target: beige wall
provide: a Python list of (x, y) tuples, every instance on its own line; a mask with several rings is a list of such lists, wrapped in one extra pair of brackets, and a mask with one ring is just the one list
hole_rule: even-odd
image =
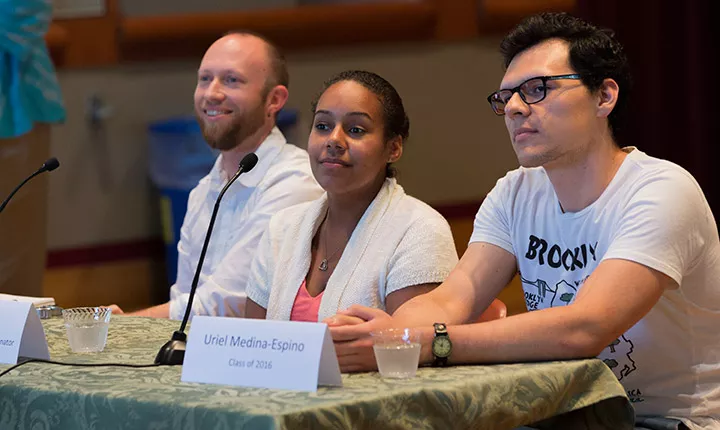
[[(160, 234), (156, 196), (147, 175), (147, 143), (145, 127), (148, 122), (191, 112), (191, 101), (198, 61), (149, 64), (88, 71), (68, 70), (59, 73), (68, 112), (67, 122), (53, 129), (52, 153), (61, 161), (61, 168), (50, 174), (49, 248), (59, 249), (152, 237)], [(367, 48), (344, 48), (291, 54), (288, 58), (291, 76), (290, 106), (300, 111), (300, 123), (295, 134), (303, 148), (310, 122), (309, 103), (324, 79), (336, 72), (350, 68), (361, 68), (377, 72), (395, 85), (404, 99), (411, 121), (411, 139), (399, 164), (400, 181), (411, 194), (430, 203), (451, 203), (481, 199), (503, 173), (515, 167), (516, 162), (501, 119), (492, 114), (484, 97), (496, 88), (503, 74), (496, 51), (498, 40), (485, 39), (474, 43), (449, 45), (409, 44)], [(104, 139), (85, 125), (86, 98), (98, 93), (112, 109), (112, 115), (106, 122)]]

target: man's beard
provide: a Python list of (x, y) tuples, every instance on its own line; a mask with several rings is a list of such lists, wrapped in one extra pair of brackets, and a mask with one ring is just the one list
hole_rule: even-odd
[(265, 119), (264, 104), (260, 104), (245, 114), (232, 117), (230, 124), (221, 124), (214, 122), (205, 122), (198, 114), (197, 119), (199, 124), (204, 138), (210, 147), (223, 151), (234, 149), (237, 146), (250, 136), (254, 134), (263, 126)]

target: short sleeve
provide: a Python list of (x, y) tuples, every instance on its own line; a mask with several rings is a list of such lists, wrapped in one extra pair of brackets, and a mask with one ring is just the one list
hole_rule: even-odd
[(448, 222), (440, 214), (434, 213), (433, 216), (420, 216), (409, 227), (397, 247), (390, 260), (385, 293), (387, 295), (395, 291), (411, 286), (432, 283), (440, 283), (444, 281), (458, 261), (457, 252)]
[(506, 209), (509, 204), (509, 177), (507, 176), (498, 180), (494, 188), (488, 193), (476, 215), (472, 234), (469, 243), (486, 242), (497, 246), (515, 255), (512, 244), (510, 214)]
[(692, 178), (680, 171), (669, 171), (645, 179), (642, 184), (636, 184), (636, 189), (625, 208), (603, 259), (624, 259), (636, 262), (663, 273), (680, 285), (684, 274), (690, 269), (702, 250), (709, 223), (714, 223), (701, 190)]

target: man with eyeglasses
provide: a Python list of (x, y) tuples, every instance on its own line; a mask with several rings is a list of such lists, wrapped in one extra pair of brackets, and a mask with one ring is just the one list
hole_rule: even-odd
[[(498, 181), (479, 209), (467, 252), (441, 287), (405, 303), (391, 317), (381, 311), (355, 306), (329, 320), (341, 366), (346, 372), (376, 367), (367, 333), (386, 326), (419, 327), (423, 333), (422, 364), (515, 362), (596, 357), (603, 359), (624, 386), (638, 416), (637, 428), (656, 428), (644, 418), (651, 417), (666, 428), (720, 429), (720, 246), (714, 217), (697, 182), (680, 166), (649, 156), (634, 147), (619, 148), (616, 138), (627, 110), (630, 77), (627, 59), (613, 34), (566, 14), (542, 14), (523, 21), (501, 43), (506, 69), (499, 90), (487, 97), (494, 112), (503, 117), (521, 167)], [(519, 270), (529, 313), (471, 325)]]

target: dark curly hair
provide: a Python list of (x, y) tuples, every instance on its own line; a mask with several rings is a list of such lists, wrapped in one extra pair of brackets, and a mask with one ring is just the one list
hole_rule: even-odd
[(618, 84), (620, 91), (615, 107), (608, 117), (609, 126), (613, 136), (617, 141), (618, 133), (622, 128), (628, 114), (628, 103), (632, 85), (629, 64), (622, 45), (617, 41), (613, 32), (608, 29), (599, 28), (583, 20), (566, 13), (542, 13), (527, 18), (515, 27), (501, 42), (500, 51), (504, 59), (505, 69), (509, 66), (514, 57), (523, 51), (549, 39), (557, 38), (566, 41), (569, 45), (569, 62), (574, 71), (579, 74), (584, 85), (591, 91), (599, 89), (604, 79), (611, 78)]
[[(324, 82), (322, 90), (316, 95), (311, 104), (313, 114), (315, 113), (319, 99), (328, 88), (337, 83), (343, 81), (352, 81), (361, 85), (376, 95), (383, 108), (384, 130), (384, 138), (388, 141), (397, 137), (401, 137), (404, 144), (409, 136), (410, 123), (401, 98), (396, 89), (387, 80), (376, 74), (368, 71), (360, 70), (348, 70), (337, 74)], [(389, 162), (386, 168), (386, 177), (395, 177), (397, 173), (395, 167), (394, 169)]]

